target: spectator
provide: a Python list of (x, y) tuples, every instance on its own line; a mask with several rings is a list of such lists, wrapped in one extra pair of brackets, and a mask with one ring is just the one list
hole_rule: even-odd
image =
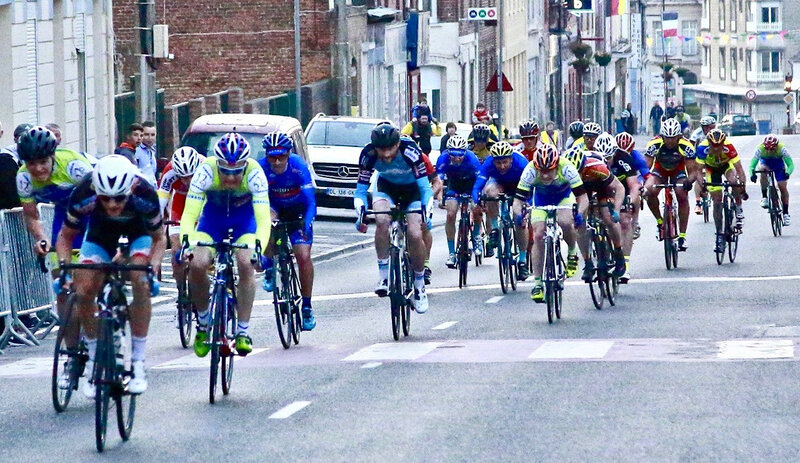
[(114, 154), (122, 155), (129, 159), (135, 166), (136, 164), (136, 152), (137, 146), (141, 143), (143, 130), (144, 130), (143, 126), (137, 123), (133, 123), (128, 128), (126, 135), (126, 140), (119, 145), (114, 151)]
[(622, 122), (623, 130), (631, 135), (635, 134), (635, 117), (632, 111), (632, 106), (629, 102), (621, 113), (620, 121)]
[(427, 115), (421, 115), (418, 121), (414, 122), (408, 122), (401, 132), (403, 134), (411, 137), (420, 147), (423, 153), (428, 154), (432, 151), (430, 139), (433, 136), (441, 136), (441, 130), (437, 122), (432, 124), (431, 123)]
[(473, 125), (480, 123), (486, 123), (488, 126), (488, 122), (482, 122), (481, 120), (485, 117), (488, 121), (489, 115), (488, 110), (484, 103), (480, 102), (476, 104), (476, 108), (473, 113), (472, 122)]
[(541, 133), (540, 138), (542, 143), (550, 144), (556, 147), (560, 151), (562, 148), (561, 143), (562, 141), (560, 131), (555, 130), (555, 126), (553, 121), (548, 121), (545, 126), (545, 131)]
[(491, 117), (491, 121), (485, 122), (490, 128), (495, 137), (498, 142), (501, 138), (500, 135), (502, 132), (502, 139), (508, 138), (509, 134), (508, 129), (504, 126), (498, 128), (499, 121), (499, 117), (497, 113), (493, 113)]
[(674, 101), (670, 101), (668, 106), (665, 111), (665, 119), (674, 118), (676, 114), (676, 110), (675, 106)]
[(62, 139), (62, 134), (61, 129), (59, 125), (55, 123), (49, 123), (45, 125), (45, 129), (46, 128), (52, 132), (53, 132), (59, 144), (60, 145), (61, 145)]
[[(13, 153), (7, 149), (0, 150), (0, 210), (13, 208), (21, 205), (18, 196), (16, 182), (17, 171), (19, 167), (18, 161), (16, 157), (16, 146)], [(0, 124), (0, 138), (3, 134), (2, 124)]]
[(444, 152), (447, 148), (447, 142), (451, 136), (455, 134), (457, 130), (456, 124), (452, 122), (448, 122), (446, 125), (446, 134), (442, 137), (440, 145), (440, 152)]
[(425, 98), (421, 98), (418, 103), (412, 110), (412, 122), (418, 121), (419, 117), (423, 115), (427, 115), (430, 121), (435, 121), (432, 114), (430, 107), (429, 107)]
[(18, 125), (15, 129), (13, 133), (13, 143), (8, 146), (0, 151), (9, 154), (19, 166), (20, 162), (17, 153), (17, 141), (23, 133), (33, 127), (31, 124), (23, 123)]
[(664, 110), (660, 105), (660, 101), (655, 101), (653, 106), (650, 111), (649, 115), (653, 128), (653, 135), (655, 136), (660, 133), (661, 119), (664, 114)]
[(137, 146), (135, 154), (135, 163), (145, 178), (154, 186), (156, 186), (157, 156), (156, 141), (156, 130), (155, 123), (151, 121), (146, 121), (142, 123), (143, 129), (141, 143)]

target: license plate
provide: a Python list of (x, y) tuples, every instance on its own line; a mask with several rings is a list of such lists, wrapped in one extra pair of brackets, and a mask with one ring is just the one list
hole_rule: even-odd
[(354, 197), (355, 190), (351, 189), (341, 188), (327, 188), (327, 194), (331, 196), (344, 197)]

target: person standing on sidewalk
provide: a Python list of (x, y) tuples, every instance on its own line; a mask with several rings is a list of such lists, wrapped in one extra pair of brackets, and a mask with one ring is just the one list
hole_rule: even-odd
[(157, 160), (156, 137), (156, 130), (155, 123), (151, 121), (146, 121), (141, 124), (143, 128), (141, 142), (137, 147), (135, 153), (135, 163), (143, 175), (151, 185), (156, 185)]
[(655, 101), (653, 106), (649, 114), (649, 117), (651, 121), (653, 130), (653, 136), (656, 136), (660, 133), (661, 119), (664, 114), (664, 110), (660, 105), (660, 101)]

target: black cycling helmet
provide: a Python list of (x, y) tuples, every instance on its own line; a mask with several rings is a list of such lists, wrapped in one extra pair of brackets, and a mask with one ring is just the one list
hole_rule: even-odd
[(570, 135), (573, 139), (577, 139), (583, 136), (584, 124), (580, 121), (573, 121), (569, 126), (568, 130)]
[(476, 124), (473, 128), (470, 138), (474, 141), (481, 142), (487, 142), (491, 134), (491, 131), (488, 125), (484, 124)]
[(45, 158), (54, 155), (58, 142), (54, 133), (45, 127), (37, 126), (28, 130), (20, 136), (17, 142), (17, 147), (18, 155), (21, 160), (26, 162)]
[(371, 138), (372, 145), (377, 148), (388, 148), (397, 144), (400, 139), (400, 132), (392, 123), (379, 123), (372, 131)]
[(15, 141), (18, 141), (19, 137), (26, 132), (32, 128), (33, 128), (33, 125), (28, 123), (24, 123), (17, 125), (13, 133), (13, 137)]

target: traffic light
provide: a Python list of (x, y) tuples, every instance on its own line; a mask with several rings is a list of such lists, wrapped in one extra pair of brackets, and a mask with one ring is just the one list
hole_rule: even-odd
[(784, 89), (787, 93), (792, 91), (792, 82), (793, 78), (792, 74), (786, 74), (785, 76)]
[(567, 10), (588, 11), (593, 11), (593, 0), (565, 0), (565, 5)]

